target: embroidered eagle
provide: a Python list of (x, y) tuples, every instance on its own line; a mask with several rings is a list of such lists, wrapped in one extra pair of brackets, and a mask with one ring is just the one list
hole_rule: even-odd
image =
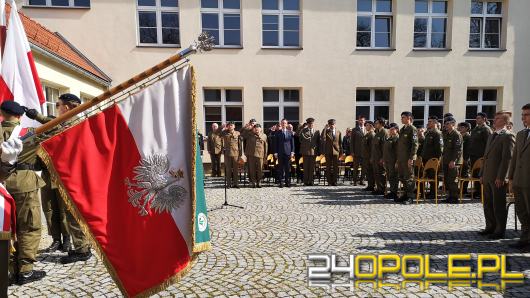
[(172, 210), (180, 207), (184, 200), (187, 193), (185, 188), (176, 184), (179, 181), (185, 176), (182, 170), (174, 171), (170, 169), (169, 157), (166, 155), (155, 154), (146, 157), (141, 160), (139, 165), (135, 167), (133, 172), (135, 176), (132, 183), (127, 177), (124, 182), (127, 186), (128, 201), (135, 207), (140, 209), (139, 214), (144, 217), (149, 213), (148, 209), (151, 209), (158, 213), (166, 212), (171, 213)]

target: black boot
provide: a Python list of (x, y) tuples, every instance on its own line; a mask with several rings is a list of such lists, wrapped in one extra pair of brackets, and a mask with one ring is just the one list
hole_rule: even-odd
[(46, 272), (44, 271), (33, 270), (27, 272), (19, 273), (18, 278), (17, 284), (19, 285), (23, 285), (29, 283), (43, 279), (46, 275)]
[(47, 248), (46, 247), (45, 252), (51, 253), (56, 251), (60, 249), (62, 249), (62, 245), (60, 240), (53, 240), (52, 244)]
[(62, 252), (69, 252), (72, 248), (70, 237), (69, 235), (67, 236), (63, 236)]
[(90, 259), (92, 255), (90, 251), (86, 252), (87, 253), (82, 253), (74, 251), (69, 251), (67, 256), (62, 257), (60, 258), (60, 262), (63, 264), (67, 264), (76, 262), (81, 261), (86, 261)]

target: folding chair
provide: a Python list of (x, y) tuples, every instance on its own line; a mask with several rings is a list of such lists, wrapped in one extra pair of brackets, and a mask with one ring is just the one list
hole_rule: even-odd
[[(469, 182), (470, 185), (471, 183), (471, 196), (473, 200), (474, 198), (475, 189), (473, 186), (474, 183), (480, 183), (480, 178), (476, 177), (472, 177), (475, 172), (480, 172), (484, 162), (484, 158), (480, 158), (473, 164), (469, 177), (461, 177), (461, 172), (458, 178), (458, 180), (460, 191), (460, 202), (462, 202), (463, 196), (463, 186), (465, 182)], [(484, 202), (483, 192), (483, 188), (481, 184), (481, 199), (482, 203)]]
[[(435, 186), (435, 200), (436, 206), (438, 203), (438, 175), (439, 163), (440, 163), (439, 159), (434, 158), (427, 161), (424, 167), (420, 168), (420, 172), (421, 172), (416, 180), (417, 182), (417, 188), (416, 203), (419, 204), (420, 193), (421, 191), (421, 187), (422, 185), (424, 190), (423, 193), (423, 199), (425, 202), (425, 187), (426, 183), (430, 182), (434, 182)], [(431, 169), (434, 173), (433, 178), (428, 178), (428, 174)]]

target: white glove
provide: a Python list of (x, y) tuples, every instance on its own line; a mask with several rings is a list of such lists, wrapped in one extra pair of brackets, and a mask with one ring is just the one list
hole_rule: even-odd
[(12, 165), (16, 163), (18, 155), (22, 152), (23, 146), (23, 145), (22, 141), (18, 138), (14, 138), (2, 143), (0, 146), (2, 150), (1, 157), (1, 161), (5, 163), (8, 163)]

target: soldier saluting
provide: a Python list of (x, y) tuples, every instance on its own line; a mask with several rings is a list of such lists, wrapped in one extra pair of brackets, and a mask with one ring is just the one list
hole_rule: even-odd
[(395, 201), (397, 202), (409, 204), (413, 203), (414, 191), (413, 168), (414, 159), (415, 161), (418, 146), (417, 129), (412, 125), (413, 121), (413, 116), (411, 112), (406, 111), (401, 114), (401, 121), (403, 126), (400, 130), (398, 144), (398, 153), (397, 164), (399, 179), (403, 183), (404, 192), (403, 196), (399, 198)]
[(303, 177), (304, 185), (309, 186), (313, 185), (314, 181), (315, 159), (318, 154), (319, 156), (320, 140), (320, 132), (314, 128), (314, 118), (307, 118), (305, 127), (300, 131), (300, 150), (302, 155), (303, 161)]
[(238, 161), (241, 157), (243, 153), (243, 149), (241, 137), (239, 132), (235, 130), (235, 122), (228, 122), (226, 126), (221, 135), (223, 147), (224, 154), (225, 170), (225, 174), (227, 181), (227, 187), (239, 188), (238, 183)]
[(336, 129), (336, 123), (335, 119), (330, 119), (324, 130), (322, 132), (322, 138), (323, 150), (325, 155), (326, 161), (326, 175), (329, 186), (337, 186), (338, 171), (339, 172), (338, 164), (338, 160), (340, 155), (342, 151), (342, 137), (341, 132)]
[(246, 144), (245, 149), (245, 153), (249, 167), (249, 177), (251, 184), (251, 188), (261, 188), (260, 182), (263, 176), (263, 166), (266, 159), (268, 146), (267, 141), (267, 136), (262, 132), (262, 128), (260, 124), (254, 124), (252, 130), (245, 132), (244, 137), (243, 135)]

